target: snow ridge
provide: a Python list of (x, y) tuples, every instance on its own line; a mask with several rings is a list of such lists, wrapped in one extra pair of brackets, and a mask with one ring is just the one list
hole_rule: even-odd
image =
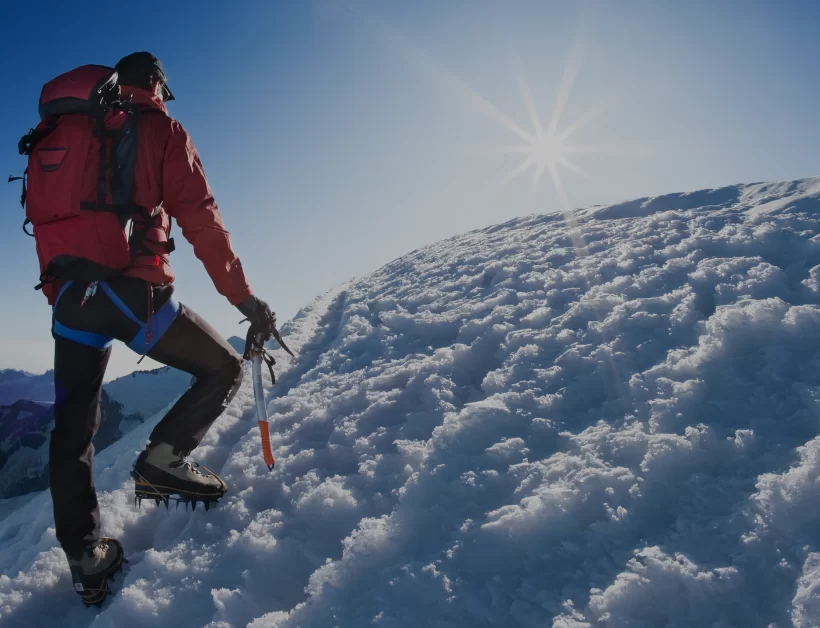
[(5, 625), (125, 626), (190, 625), (217, 627), (506, 626), (573, 628), (600, 626), (769, 626), (807, 628), (820, 625), (820, 437), (820, 178), (801, 181), (728, 187), (579, 210), (569, 222), (558, 214), (525, 217), (423, 248), (316, 300), (282, 329), (298, 360), (277, 351), (279, 382), (271, 388), (269, 409), (278, 467), (269, 474), (260, 456), (249, 378), (196, 454), (204, 464), (222, 473), (232, 487), (221, 508), (206, 514), (133, 509), (128, 469), (157, 418), (139, 427), (95, 459), (105, 532), (120, 538), (133, 561), (119, 596), (97, 614), (79, 607), (53, 533), (48, 495), (31, 498), (0, 522), (0, 620)]

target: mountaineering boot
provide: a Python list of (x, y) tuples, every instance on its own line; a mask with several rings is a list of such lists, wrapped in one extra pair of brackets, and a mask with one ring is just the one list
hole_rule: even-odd
[(110, 592), (108, 585), (108, 578), (113, 579), (113, 575), (122, 568), (123, 563), (126, 562), (121, 544), (113, 538), (104, 537), (78, 554), (66, 554), (75, 590), (81, 597), (86, 606), (95, 605), (99, 607)]
[(163, 501), (167, 506), (171, 496), (177, 495), (178, 501), (191, 502), (195, 506), (198, 501), (204, 502), (207, 507), (225, 494), (227, 487), (224, 481), (208, 469), (185, 457), (183, 452), (166, 443), (158, 443), (150, 446), (139, 455), (132, 470), (132, 476), (135, 481), (135, 500), (152, 499), (158, 502)]

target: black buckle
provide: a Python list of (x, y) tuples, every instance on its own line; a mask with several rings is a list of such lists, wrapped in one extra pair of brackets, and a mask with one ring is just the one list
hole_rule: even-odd
[(19, 140), (18, 145), (18, 153), (21, 155), (25, 155), (27, 156), (31, 154), (35, 140), (35, 132), (32, 128), (29, 133), (25, 135)]

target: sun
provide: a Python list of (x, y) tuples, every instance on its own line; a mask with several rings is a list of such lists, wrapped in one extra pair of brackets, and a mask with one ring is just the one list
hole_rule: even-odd
[(587, 173), (570, 159), (570, 155), (578, 153), (603, 153), (620, 151), (620, 147), (615, 145), (585, 144), (569, 143), (570, 137), (584, 126), (601, 107), (589, 111), (570, 126), (559, 132), (562, 115), (570, 96), (576, 75), (580, 69), (584, 48), (577, 46), (572, 49), (559, 89), (557, 101), (548, 125), (543, 124), (526, 79), (513, 59), (513, 69), (521, 97), (528, 111), (533, 130), (529, 131), (507, 116), (497, 111), (493, 118), (521, 139), (524, 143), (494, 147), (499, 152), (522, 154), (526, 159), (502, 180), (502, 184), (506, 184), (530, 170), (534, 171), (530, 189), (530, 200), (534, 198), (541, 180), (545, 172), (550, 175), (564, 213), (571, 210), (570, 203), (565, 191), (561, 177), (561, 170), (565, 169), (587, 179), (591, 178)]
[(559, 131), (564, 110), (569, 100), (576, 77), (580, 70), (585, 50), (584, 37), (577, 37), (570, 49), (567, 62), (558, 90), (557, 100), (548, 124), (543, 125), (527, 81), (514, 58), (510, 59), (521, 96), (526, 106), (532, 126), (532, 131), (528, 131), (447, 68), (404, 35), (358, 5), (344, 4), (348, 11), (379, 35), (389, 44), (401, 52), (429, 77), (449, 91), (462, 97), (469, 107), (511, 132), (521, 140), (519, 144), (483, 147), (482, 152), (487, 150), (518, 154), (525, 160), (501, 181), (502, 186), (532, 169), (533, 174), (530, 190), (530, 201), (534, 199), (541, 180), (546, 172), (552, 180), (563, 214), (572, 216), (572, 206), (562, 183), (561, 174), (564, 169), (587, 179), (593, 178), (571, 160), (570, 155), (581, 153), (622, 153), (622, 147), (617, 145), (569, 143), (570, 138), (603, 108), (598, 104), (564, 129)]
[(545, 167), (558, 161), (563, 153), (563, 141), (558, 137), (552, 136), (545, 133), (537, 137), (532, 147), (531, 153), (538, 167)]

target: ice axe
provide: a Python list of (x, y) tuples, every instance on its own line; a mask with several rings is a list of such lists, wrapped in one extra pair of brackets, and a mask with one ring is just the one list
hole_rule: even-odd
[(273, 336), (284, 350), (294, 357), (296, 356), (285, 343), (275, 326), (271, 326), (269, 330), (261, 331), (252, 323), (246, 338), (244, 358), (252, 361), (252, 373), (255, 403), (264, 460), (269, 470), (273, 470), (275, 462), (270, 441), (269, 425), (266, 412), (265, 397), (262, 379), (262, 363), (267, 364), (273, 384), (276, 382), (274, 371), (275, 360), (273, 356), (268, 353), (264, 346), (265, 341)]

